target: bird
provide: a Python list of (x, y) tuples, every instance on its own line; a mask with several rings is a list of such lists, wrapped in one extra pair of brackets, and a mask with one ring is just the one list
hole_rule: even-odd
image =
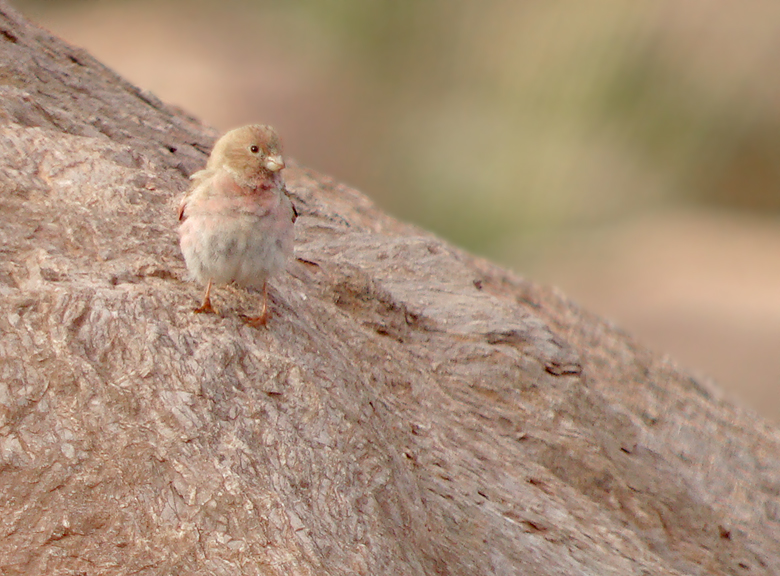
[(293, 226), (298, 214), (290, 198), (281, 173), (285, 167), (280, 139), (274, 129), (267, 125), (253, 124), (230, 130), (217, 140), (204, 169), (191, 175), (192, 184), (182, 199), (178, 210), (180, 247), (188, 270), (193, 279), (206, 286), (201, 305), (192, 311), (199, 313), (217, 313), (211, 302), (212, 286), (234, 283), (241, 287), (262, 289), (263, 298), (260, 315), (245, 319), (253, 327), (265, 325), (268, 318), (267, 280), (285, 268), (293, 253), (294, 233)]

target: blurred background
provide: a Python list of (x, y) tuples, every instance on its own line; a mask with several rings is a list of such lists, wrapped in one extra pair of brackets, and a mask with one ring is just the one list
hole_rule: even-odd
[(558, 286), (579, 304), (615, 322), (655, 350), (668, 353), (697, 374), (712, 376), (734, 396), (776, 422), (780, 422), (780, 2), (753, 0), (748, 7), (730, 0), (601, 0), (558, 2), (508, 0), (14, 0), (18, 9), (62, 38), (83, 47), (131, 81), (222, 130), (251, 122), (271, 123), (281, 132), (289, 156), (362, 190), (386, 210), (537, 281)]

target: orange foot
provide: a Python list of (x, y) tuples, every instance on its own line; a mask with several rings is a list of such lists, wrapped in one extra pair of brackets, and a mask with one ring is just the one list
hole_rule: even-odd
[(207, 284), (203, 299), (201, 306), (193, 309), (193, 313), (217, 313), (217, 310), (213, 308), (210, 299), (210, 293), (212, 285), (212, 281), (210, 279)]
[(268, 317), (268, 313), (264, 313), (259, 316), (255, 317), (245, 317), (244, 320), (246, 324), (254, 328), (258, 328), (267, 324)]
[(210, 301), (208, 300), (200, 306), (193, 309), (193, 313), (211, 313), (218, 314), (217, 310), (212, 306)]
[(267, 324), (268, 317), (267, 294), (267, 285), (265, 282), (263, 285), (263, 300), (261, 312), (259, 316), (255, 317), (246, 317), (245, 321), (248, 325), (253, 327), (258, 328)]

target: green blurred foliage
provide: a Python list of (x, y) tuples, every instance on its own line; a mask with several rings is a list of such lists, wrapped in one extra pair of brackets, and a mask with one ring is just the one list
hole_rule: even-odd
[(663, 60), (653, 53), (643, 52), (624, 62), (611, 83), (606, 86), (602, 112), (603, 121), (614, 124), (614, 130), (623, 136), (638, 155), (660, 172), (669, 174), (671, 190), (681, 198), (702, 203), (744, 209), (777, 211), (780, 207), (780, 118), (746, 100), (732, 98), (725, 94), (714, 92), (706, 85), (693, 85), (667, 66)]

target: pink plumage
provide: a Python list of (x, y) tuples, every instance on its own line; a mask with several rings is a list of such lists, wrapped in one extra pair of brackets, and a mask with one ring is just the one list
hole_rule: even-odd
[(217, 141), (205, 168), (192, 176), (193, 183), (179, 207), (180, 229), (180, 246), (188, 268), (194, 279), (206, 286), (203, 302), (196, 312), (214, 312), (210, 297), (212, 285), (234, 283), (240, 286), (263, 289), (263, 303), (260, 315), (247, 321), (254, 326), (265, 325), (267, 318), (267, 279), (284, 269), (293, 252), (293, 225), (296, 213), (285, 188), (281, 172), (284, 166), (279, 139), (272, 127), (261, 125), (249, 125), (228, 132)]

